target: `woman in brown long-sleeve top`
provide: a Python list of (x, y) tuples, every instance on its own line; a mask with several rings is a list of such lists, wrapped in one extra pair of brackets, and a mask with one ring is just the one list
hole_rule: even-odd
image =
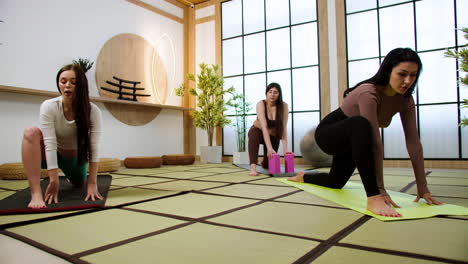
[(341, 107), (326, 116), (320, 123), (316, 130), (315, 137), (317, 143), (322, 150), (333, 156), (332, 166), (329, 173), (305, 174), (302, 172), (288, 180), (311, 183), (333, 188), (342, 188), (350, 178), (353, 172), (357, 166), (367, 195), (367, 209), (379, 215), (395, 217), (402, 216), (391, 207), (398, 207), (385, 190), (383, 182), (383, 146), (378, 127), (387, 127), (395, 114), (399, 112), (404, 132), (407, 149), (412, 163), (417, 185), (417, 195), (416, 202), (421, 198), (425, 199), (428, 204), (442, 204), (431, 196), (427, 185), (424, 167), (423, 149), (417, 131), (415, 109), (415, 105), (412, 95), (422, 68), (422, 63), (417, 53), (408, 48), (398, 48), (391, 51), (384, 59), (378, 71), (372, 78), (362, 81), (352, 88), (347, 90)]
[(249, 141), (248, 146), (250, 165), (250, 176), (258, 176), (256, 169), (258, 158), (259, 145), (264, 144), (264, 156), (262, 164), (262, 168), (268, 168), (268, 159), (278, 151), (280, 140), (282, 143), (284, 153), (288, 152), (287, 133), (288, 109), (288, 105), (283, 101), (281, 88), (278, 83), (270, 83), (266, 89), (266, 99), (258, 102), (256, 106), (256, 110), (257, 118), (248, 133)]

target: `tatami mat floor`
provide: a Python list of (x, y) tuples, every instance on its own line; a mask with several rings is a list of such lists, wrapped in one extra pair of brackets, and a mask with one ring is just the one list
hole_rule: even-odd
[[(166, 166), (156, 169), (123, 169), (112, 174), (113, 178), (105, 208), (81, 211), (0, 216), (0, 264), (30, 263), (256, 263), (468, 263), (468, 217), (443, 216), (417, 220), (383, 222), (335, 204), (279, 182), (274, 178), (263, 175), (256, 177), (249, 176), (247, 171), (227, 163), (219, 164), (198, 164), (187, 166)], [(433, 195), (444, 202), (468, 207), (468, 170), (428, 170), (428, 182)], [(411, 169), (385, 168), (385, 181), (388, 189), (415, 194), (414, 176)], [(28, 186), (26, 181), (0, 181), (0, 200)], [(354, 175), (352, 181), (360, 181), (359, 176)]]

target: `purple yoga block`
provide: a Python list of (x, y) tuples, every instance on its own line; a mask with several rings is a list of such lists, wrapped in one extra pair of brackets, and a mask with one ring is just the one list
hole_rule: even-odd
[(276, 174), (280, 173), (280, 158), (279, 154), (273, 154), (269, 160), (269, 173), (272, 174)]
[(294, 173), (294, 154), (291, 152), (287, 152), (284, 157), (285, 163), (285, 172), (288, 173)]

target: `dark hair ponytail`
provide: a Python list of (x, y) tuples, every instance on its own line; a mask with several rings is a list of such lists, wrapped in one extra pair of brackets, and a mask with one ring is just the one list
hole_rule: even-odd
[(359, 86), (365, 83), (370, 83), (375, 85), (386, 86), (389, 82), (391, 73), (394, 67), (403, 62), (415, 62), (418, 66), (418, 70), (417, 75), (415, 81), (411, 87), (405, 92), (404, 97), (410, 97), (412, 93), (413, 93), (419, 77), (422, 70), (422, 63), (417, 53), (409, 48), (396, 48), (389, 52), (385, 57), (376, 74), (372, 77), (366, 80), (360, 82), (351, 88), (344, 91), (343, 97), (345, 97), (353, 90)]
[(61, 73), (65, 71), (72, 70), (75, 72), (76, 77), (75, 90), (72, 105), (75, 118), (75, 123), (77, 127), (77, 146), (78, 150), (77, 163), (80, 166), (92, 159), (91, 155), (90, 146), (89, 127), (90, 129), (90, 115), (91, 107), (89, 99), (89, 94), (88, 81), (84, 71), (79, 65), (74, 64), (70, 64), (61, 68), (58, 73), (56, 79), (57, 87), (60, 93), (59, 82)]

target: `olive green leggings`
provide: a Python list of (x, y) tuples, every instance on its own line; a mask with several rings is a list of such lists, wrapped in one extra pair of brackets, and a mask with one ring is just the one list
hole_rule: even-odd
[[(68, 158), (61, 155), (57, 152), (57, 159), (59, 167), (72, 184), (77, 185), (82, 185), (87, 177), (87, 172), (88, 162), (80, 166), (77, 165), (77, 158), (75, 157)], [(41, 169), (47, 169), (47, 164), (46, 160), (42, 160), (41, 165)]]

